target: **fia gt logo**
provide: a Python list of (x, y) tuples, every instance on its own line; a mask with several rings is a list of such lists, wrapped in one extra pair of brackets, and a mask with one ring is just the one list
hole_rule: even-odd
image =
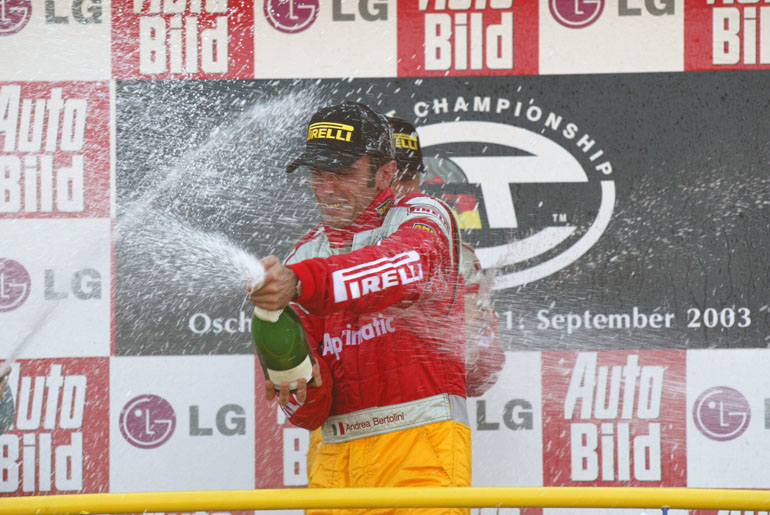
[[(607, 171), (612, 169), (609, 164), (585, 168), (576, 157), (581, 152), (570, 151), (549, 137), (524, 128), (502, 123), (482, 121), (453, 121), (418, 127), (429, 174), (434, 170), (437, 177), (427, 179), (422, 186), (431, 194), (445, 198), (452, 206), (464, 229), (481, 230), (483, 243), (475, 248), (483, 269), (496, 269), (494, 289), (507, 289), (539, 280), (561, 270), (581, 257), (597, 242), (610, 222), (615, 204), (615, 186)], [(460, 145), (476, 145), (484, 149), (496, 147), (501, 155), (482, 155), (478, 152), (460, 153)], [(580, 144), (586, 136), (577, 136), (568, 125), (562, 130), (566, 141)], [(562, 212), (544, 211), (553, 207), (570, 208), (574, 214), (570, 219)], [(522, 193), (518, 198), (525, 201), (523, 205), (516, 204), (512, 191), (525, 189), (531, 193)], [(601, 156), (604, 151), (591, 149), (591, 158)], [(474, 198), (467, 207), (462, 205), (464, 197)], [(442, 153), (445, 148), (451, 149), (452, 155), (439, 157)], [(542, 194), (546, 190), (555, 192), (552, 196)], [(473, 192), (481, 192), (481, 200), (475, 197)], [(436, 189), (430, 187), (435, 178)], [(563, 194), (566, 188), (570, 190), (569, 195)]]

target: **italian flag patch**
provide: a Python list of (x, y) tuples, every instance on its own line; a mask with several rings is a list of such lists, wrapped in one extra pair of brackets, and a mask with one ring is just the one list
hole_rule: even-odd
[(334, 436), (340, 436), (345, 434), (344, 425), (342, 422), (338, 422), (340, 423), (336, 423), (332, 424), (333, 432), (334, 432)]

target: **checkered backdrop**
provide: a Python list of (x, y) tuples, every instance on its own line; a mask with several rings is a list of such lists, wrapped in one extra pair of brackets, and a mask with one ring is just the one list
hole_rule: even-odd
[[(257, 396), (262, 379), (248, 338), (249, 314), (233, 253), (282, 255), (317, 219), (305, 176), (285, 176), (283, 166), (302, 145), (301, 126), (318, 105), (351, 99), (415, 122), (431, 167), (425, 189), (450, 203), (484, 267), (496, 277), (493, 295), (507, 360), (499, 382), (482, 397), (471, 399), (475, 486), (669, 486), (767, 488), (769, 411), (770, 195), (766, 85), (770, 76), (770, 6), (742, 2), (662, 0), (534, 1), (248, 0), (0, 0), (0, 357), (15, 358), (9, 383), (18, 409), (15, 425), (0, 438), (0, 491), (5, 495), (285, 487), (305, 486), (307, 432), (288, 425), (277, 409)], [(524, 513), (576, 513), (580, 510), (529, 510)]]

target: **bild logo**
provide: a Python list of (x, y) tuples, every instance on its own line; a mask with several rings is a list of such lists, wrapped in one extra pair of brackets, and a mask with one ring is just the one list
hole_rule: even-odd
[(0, 0), (0, 36), (14, 34), (20, 31), (26, 26), (30, 19), (32, 9), (31, 4), (31, 0)]
[(699, 396), (693, 407), (693, 416), (695, 424), (699, 431), (711, 440), (724, 441), (735, 439), (745, 431), (750, 421), (750, 408), (747, 400), (739, 391), (728, 387), (721, 386), (708, 389)]
[(600, 16), (604, 7), (604, 0), (549, 0), (549, 5), (550, 11), (554, 19), (563, 26), (570, 28), (581, 28), (586, 27), (594, 23)]
[(31, 287), (31, 282), (29, 274), (21, 264), (14, 260), (0, 258), (0, 312), (4, 312), (11, 311), (17, 308), (25, 302), (29, 295)]
[(319, 0), (264, 0), (264, 14), (269, 24), (278, 31), (286, 33), (296, 33), (301, 32), (308, 28), (317, 19), (319, 8)]
[(147, 449), (157, 448), (170, 439), (174, 432), (176, 424), (176, 417), (172, 406), (164, 399), (158, 396), (150, 394), (144, 394), (129, 401), (122, 410), (119, 417), (119, 426), (122, 435), (130, 444), (138, 448)]
[[(483, 268), (496, 270), (494, 289), (506, 289), (529, 283), (551, 275), (576, 261), (598, 241), (609, 223), (614, 209), (615, 193), (611, 164), (588, 135), (579, 133), (575, 124), (568, 123), (548, 132), (554, 139), (524, 128), (501, 123), (482, 121), (455, 121), (418, 127), (427, 169), (423, 185), (428, 192), (447, 201), (453, 209), (469, 241), (473, 243)], [(534, 112), (526, 115), (530, 121), (545, 120), (542, 111)]]

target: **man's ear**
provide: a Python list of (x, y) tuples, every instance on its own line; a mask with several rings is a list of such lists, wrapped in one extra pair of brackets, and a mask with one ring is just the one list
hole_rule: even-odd
[(376, 186), (378, 193), (390, 186), (396, 173), (397, 165), (394, 159), (378, 168), (375, 178), (376, 178)]

